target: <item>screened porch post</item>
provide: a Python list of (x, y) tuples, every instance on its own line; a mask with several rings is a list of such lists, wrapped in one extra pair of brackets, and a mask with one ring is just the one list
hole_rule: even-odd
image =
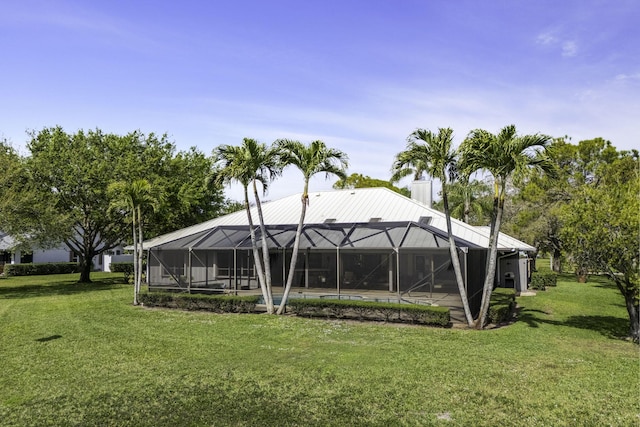
[(205, 251), (205, 261), (204, 265), (205, 275), (205, 287), (208, 287), (209, 285), (208, 280), (209, 282), (209, 267), (208, 269), (209, 263), (209, 255), (208, 251)]
[(286, 270), (287, 272), (286, 265), (286, 249), (284, 246), (282, 249), (281, 247), (282, 255), (282, 269), (283, 285), (283, 289), (286, 285), (287, 277)]
[(309, 250), (308, 248), (305, 252), (305, 258), (304, 267), (305, 265), (304, 273), (304, 277), (305, 289), (309, 289)]
[(465, 290), (467, 293), (468, 296), (468, 271), (467, 264), (468, 248), (462, 248), (462, 250), (464, 254), (464, 267), (465, 271), (464, 272)]
[(337, 279), (336, 283), (337, 289), (337, 294), (340, 295), (340, 289), (341, 275), (340, 270), (341, 272), (340, 258), (340, 254), (339, 247), (336, 247), (336, 267), (337, 265), (336, 271)]
[(397, 248), (396, 251), (397, 262), (396, 263), (396, 281), (397, 291), (400, 295), (401, 290), (400, 287), (400, 248)]
[(431, 277), (430, 286), (430, 298), (433, 298), (433, 290), (435, 279), (435, 274), (434, 267), (435, 269), (434, 259), (434, 255), (435, 254), (431, 253), (430, 260)]
[(188, 280), (188, 293), (191, 293), (192, 277), (192, 248), (189, 248), (188, 255), (188, 275), (189, 273)]
[[(398, 302), (402, 301), (401, 300), (401, 294), (399, 280), (399, 259), (400, 261), (399, 252), (399, 248), (393, 248), (396, 253), (396, 271), (397, 281), (396, 285), (397, 289)], [(390, 278), (393, 277), (393, 273), (394, 272), (390, 271)], [(390, 284), (390, 288), (392, 286), (391, 282)], [(389, 290), (392, 291), (392, 289)]]
[(233, 282), (234, 294), (236, 295), (238, 294), (237, 285), (237, 250), (235, 247), (233, 250), (233, 275), (230, 275), (230, 278)]

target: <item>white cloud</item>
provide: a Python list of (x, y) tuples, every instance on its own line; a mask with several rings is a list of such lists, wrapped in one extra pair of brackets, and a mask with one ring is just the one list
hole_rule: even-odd
[(557, 38), (551, 33), (553, 32), (546, 32), (539, 34), (536, 38), (536, 43), (544, 45), (549, 45), (554, 44), (557, 40)]
[(562, 44), (562, 56), (565, 57), (572, 57), (576, 56), (578, 49), (577, 43), (574, 41), (567, 41)]
[(640, 71), (639, 73), (631, 74), (619, 74), (615, 76), (615, 81), (623, 82), (630, 81), (640, 81)]

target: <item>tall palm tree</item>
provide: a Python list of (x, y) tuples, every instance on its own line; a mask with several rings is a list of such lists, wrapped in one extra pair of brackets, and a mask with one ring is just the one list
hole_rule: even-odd
[(285, 166), (290, 165), (297, 167), (303, 174), (304, 184), (301, 200), (301, 212), (299, 222), (297, 227), (291, 261), (282, 300), (276, 314), (282, 314), (286, 306), (288, 297), (293, 281), (299, 248), (299, 245), (307, 207), (309, 203), (308, 189), (310, 180), (313, 175), (324, 172), (327, 179), (331, 174), (346, 180), (345, 170), (348, 166), (348, 157), (344, 152), (327, 147), (324, 142), (317, 140), (305, 145), (297, 141), (287, 140), (280, 140), (276, 142), (279, 152), (281, 164)]
[(461, 161), (462, 169), (468, 172), (474, 172), (480, 170), (488, 171), (493, 177), (493, 206), (491, 222), (487, 264), (481, 306), (479, 315), (475, 322), (476, 328), (482, 329), (485, 323), (496, 273), (498, 239), (504, 207), (507, 181), (511, 176), (521, 174), (530, 167), (536, 167), (548, 173), (553, 173), (555, 167), (546, 154), (546, 148), (553, 140), (548, 136), (539, 134), (518, 136), (514, 125), (508, 125), (495, 135), (485, 130), (479, 129), (471, 131), (461, 146)]
[(466, 174), (461, 174), (455, 182), (451, 183), (448, 190), (451, 216), (468, 224), (480, 225), (485, 224), (485, 219), (490, 218), (491, 208), (491, 200), (488, 196), (491, 188), (485, 183), (477, 180), (470, 180)]
[[(276, 150), (249, 138), (244, 138), (241, 146), (222, 145), (213, 150), (216, 158), (216, 163), (219, 168), (217, 172), (217, 180), (221, 183), (238, 182), (243, 186), (245, 211), (248, 219), (255, 267), (264, 300), (269, 314), (273, 314), (274, 308), (271, 286), (271, 276), (269, 258), (269, 252), (266, 237), (266, 231), (258, 189), (258, 181), (262, 186), (263, 194), (267, 191), (268, 185), (281, 171)], [(254, 225), (249, 202), (249, 188), (252, 184), (261, 233), (262, 255), (261, 259), (256, 238)]]
[(429, 166), (426, 161), (426, 160), (421, 157), (412, 157), (413, 152), (409, 151), (409, 145), (406, 150), (397, 154), (392, 167), (392, 175), (390, 181), (392, 183), (396, 183), (406, 176), (413, 175), (413, 181), (418, 181), (423, 179), (425, 173), (428, 173)]
[(428, 173), (431, 177), (439, 179), (442, 184), (442, 195), (447, 226), (451, 259), (453, 265), (457, 283), (468, 325), (472, 327), (473, 319), (469, 306), (464, 280), (462, 274), (458, 252), (452, 232), (451, 217), (449, 210), (448, 194), (449, 178), (455, 168), (456, 160), (456, 152), (452, 149), (453, 131), (449, 128), (439, 128), (437, 134), (425, 129), (418, 129), (409, 136), (406, 150), (396, 155), (396, 160), (393, 165), (394, 177), (399, 173), (406, 173), (408, 167), (418, 171)]
[(129, 212), (131, 216), (134, 253), (134, 305), (138, 305), (138, 297), (141, 287), (143, 271), (143, 211), (150, 207), (154, 209), (156, 208), (158, 200), (152, 193), (152, 188), (149, 182), (145, 179), (140, 179), (129, 182), (121, 181), (110, 184), (108, 188), (108, 192), (112, 199), (110, 208)]

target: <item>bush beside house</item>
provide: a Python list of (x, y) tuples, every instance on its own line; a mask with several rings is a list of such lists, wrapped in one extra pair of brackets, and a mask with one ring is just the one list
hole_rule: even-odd
[(79, 266), (77, 263), (68, 262), (64, 263), (36, 263), (14, 264), (4, 264), (4, 274), (7, 276), (18, 276), (41, 275), (61, 274), (78, 273), (79, 271)]

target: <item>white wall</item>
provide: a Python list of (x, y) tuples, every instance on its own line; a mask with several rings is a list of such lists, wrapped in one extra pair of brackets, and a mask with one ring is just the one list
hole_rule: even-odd
[(103, 271), (108, 272), (110, 272), (110, 265), (111, 263), (120, 262), (133, 262), (133, 255), (131, 254), (113, 255), (106, 255), (105, 253), (104, 258), (104, 267)]

